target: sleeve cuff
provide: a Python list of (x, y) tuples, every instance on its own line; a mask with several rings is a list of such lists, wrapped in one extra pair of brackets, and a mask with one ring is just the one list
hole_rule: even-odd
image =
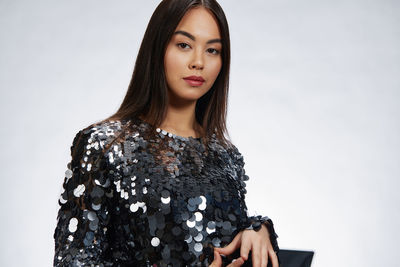
[(270, 240), (272, 245), (275, 252), (279, 252), (279, 247), (277, 241), (278, 235), (276, 234), (272, 220), (267, 216), (261, 217), (263, 216), (259, 215), (257, 216), (253, 216), (249, 217), (247, 222), (245, 226), (247, 230), (253, 230), (257, 231), (261, 229), (261, 225), (264, 224), (267, 228), (270, 235)]

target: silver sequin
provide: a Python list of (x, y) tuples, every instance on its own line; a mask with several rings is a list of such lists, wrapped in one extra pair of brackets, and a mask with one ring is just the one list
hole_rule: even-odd
[(74, 190), (73, 193), (75, 197), (79, 197), (83, 194), (85, 190), (85, 185), (83, 184), (78, 185)]
[[(118, 120), (103, 122), (84, 129), (78, 133), (71, 148), (73, 158), (66, 168), (62, 194), (59, 199), (60, 208), (55, 235), (56, 248), (54, 258), (54, 266), (76, 265), (83, 266), (97, 266), (100, 258), (103, 266), (113, 266), (117, 258), (120, 266), (209, 266), (213, 258), (213, 247), (221, 247), (227, 245), (240, 230), (245, 229), (250, 219), (244, 200), (246, 182), (249, 177), (245, 174), (243, 157), (234, 145), (225, 147), (213, 133), (207, 146), (200, 138), (178, 136), (159, 128), (153, 133), (149, 133), (150, 125), (139, 119), (132, 120)], [(228, 255), (222, 265), (226, 266), (232, 259)]]

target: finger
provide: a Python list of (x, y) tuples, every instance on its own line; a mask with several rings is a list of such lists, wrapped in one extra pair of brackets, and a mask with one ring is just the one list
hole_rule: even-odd
[(262, 258), (261, 262), (261, 266), (263, 267), (267, 267), (268, 263), (268, 249), (267, 247), (263, 247), (262, 251), (261, 252), (261, 257), (262, 255), (261, 260)]
[(241, 245), (240, 250), (240, 254), (244, 261), (246, 261), (248, 259), (248, 255), (251, 248), (251, 244), (249, 239), (245, 239), (244, 241), (243, 239)]
[(257, 244), (253, 246), (252, 247), (252, 258), (253, 266), (258, 267), (262, 266), (261, 265), (261, 246)]
[(210, 266), (211, 267), (221, 267), (222, 265), (222, 259), (219, 253), (217, 252), (219, 251), (214, 250), (214, 259)]
[(237, 267), (243, 265), (244, 261), (244, 260), (240, 257), (238, 258), (237, 259), (227, 266), (228, 267)]
[(272, 264), (272, 267), (279, 267), (279, 263), (278, 258), (274, 250), (272, 249), (271, 249), (268, 251), (269, 253)]
[(235, 237), (228, 245), (222, 248), (213, 248), (216, 249), (220, 254), (227, 255), (228, 255), (234, 252), (240, 246), (241, 242), (241, 233), (240, 233), (235, 236)]

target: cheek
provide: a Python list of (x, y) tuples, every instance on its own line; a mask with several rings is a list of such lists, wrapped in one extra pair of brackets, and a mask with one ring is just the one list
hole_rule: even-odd
[(216, 61), (213, 61), (210, 65), (210, 75), (215, 79), (216, 79), (222, 67), (222, 61), (220, 60)]
[(171, 53), (167, 51), (165, 55), (164, 63), (165, 73), (166, 71), (166, 76), (169, 77), (174, 71), (175, 66), (172, 54)]
[(171, 79), (178, 78), (174, 76), (180, 76), (182, 69), (184, 65), (184, 58), (178, 53), (174, 53), (173, 49), (167, 50), (165, 56), (164, 62), (164, 66), (167, 78)]

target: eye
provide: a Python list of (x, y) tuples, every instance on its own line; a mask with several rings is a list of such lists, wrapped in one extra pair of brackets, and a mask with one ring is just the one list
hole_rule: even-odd
[(210, 48), (206, 50), (212, 54), (216, 55), (220, 54), (220, 51), (216, 49), (212, 48)]
[(190, 47), (188, 44), (184, 43), (178, 43), (177, 46), (183, 49), (185, 49), (185, 46)]

